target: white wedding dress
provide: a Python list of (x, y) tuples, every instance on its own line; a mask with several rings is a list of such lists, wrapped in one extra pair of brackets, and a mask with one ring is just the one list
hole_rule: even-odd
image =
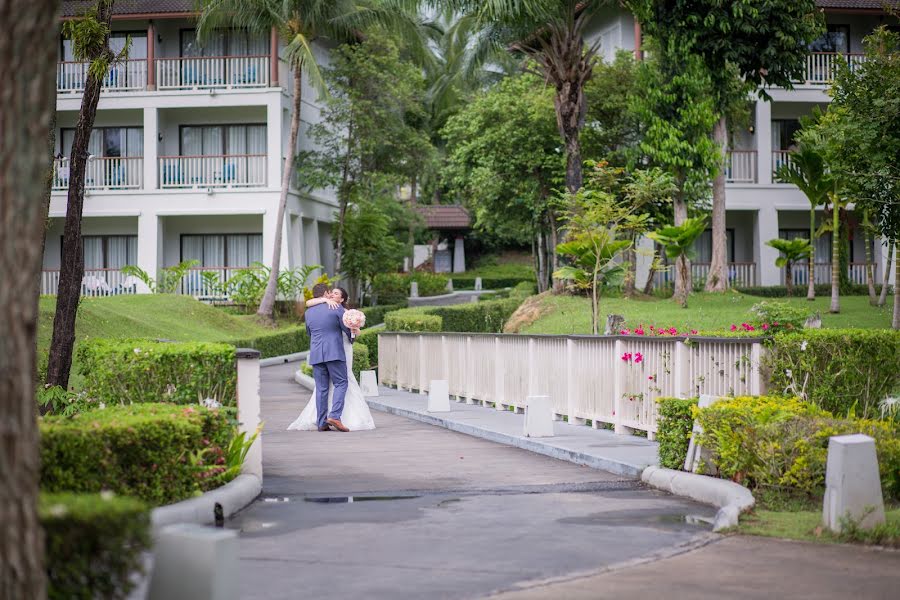
[[(340, 420), (350, 431), (375, 429), (375, 424), (369, 408), (361, 389), (352, 372), (352, 364), (353, 358), (352, 345), (344, 335), (344, 348), (347, 364), (348, 387)], [(317, 409), (316, 402), (317, 392), (314, 387), (312, 396), (304, 409), (296, 420), (288, 426), (288, 430), (317, 430)], [(328, 409), (330, 413), (334, 390), (333, 383), (329, 388)]]

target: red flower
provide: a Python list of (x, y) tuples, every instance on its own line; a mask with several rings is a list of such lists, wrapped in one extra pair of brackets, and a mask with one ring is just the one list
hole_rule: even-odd
[(730, 329), (733, 333), (734, 332), (737, 330), (737, 326), (733, 324), (732, 325)]
[(643, 356), (640, 352), (636, 352), (634, 356), (634, 361), (635, 363), (639, 363), (643, 361)]
[(674, 336), (675, 335), (677, 334), (677, 329), (673, 327), (671, 327), (667, 330), (669, 334)]
[(698, 331), (694, 329), (693, 329), (691, 330), (690, 331), (691, 335), (697, 335), (698, 333)]
[(621, 330), (620, 334), (623, 335), (630, 335), (630, 330), (626, 328), (626, 329)]
[(634, 330), (634, 333), (637, 335), (645, 335), (645, 330), (644, 330), (642, 325), (640, 326)]
[(630, 362), (632, 358), (632, 353), (628, 352), (627, 352), (622, 355), (621, 359), (626, 362)]

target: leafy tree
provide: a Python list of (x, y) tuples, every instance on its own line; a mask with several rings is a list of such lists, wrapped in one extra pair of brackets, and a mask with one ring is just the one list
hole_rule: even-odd
[[(675, 261), (675, 270), (680, 273), (683, 279), (690, 279), (689, 259), (694, 255), (693, 247), (697, 238), (706, 230), (706, 217), (688, 218), (679, 226), (666, 226), (648, 234), (651, 239), (663, 246), (666, 256), (671, 260)], [(676, 288), (674, 297), (683, 308), (687, 308), (687, 292), (685, 288)]]
[(103, 80), (113, 62), (127, 57), (129, 43), (117, 57), (109, 47), (110, 25), (114, 0), (98, 0), (96, 7), (82, 17), (63, 23), (63, 35), (72, 41), (76, 60), (89, 62), (82, 100), (74, 133), (70, 157), (70, 171), (59, 283), (46, 381), (48, 385), (67, 389), (75, 340), (75, 326), (84, 272), (83, 242), (81, 235), (81, 224), (84, 201), (85, 174), (88, 157), (88, 145), (95, 118)]
[(474, 213), (476, 229), (504, 242), (531, 243), (539, 290), (546, 290), (556, 266), (555, 255), (557, 218), (551, 202), (553, 187), (563, 178), (564, 164), (553, 116), (553, 93), (534, 74), (524, 74), (506, 78), (498, 84), (474, 97), (457, 115), (451, 117), (442, 131), (448, 155), (444, 176), (451, 193), (465, 202)]
[(710, 77), (713, 105), (719, 116), (712, 131), (716, 146), (720, 153), (713, 186), (713, 212), (712, 217), (713, 245), (710, 269), (706, 286), (707, 291), (724, 291), (727, 286), (726, 267), (725, 192), (723, 163), (727, 139), (725, 116), (746, 93), (748, 89), (757, 88), (761, 98), (767, 98), (763, 85), (792, 88), (792, 81), (799, 79), (805, 68), (808, 44), (821, 35), (823, 20), (814, 0), (733, 0), (729, 3), (718, 0), (627, 0), (626, 4), (634, 13), (649, 35), (657, 39), (664, 48), (698, 56)]
[(0, 532), (0, 594), (5, 598), (37, 599), (46, 597), (46, 576), (43, 535), (37, 509), (40, 473), (35, 397), (39, 277), (48, 204), (50, 157), (47, 151), (46, 138), (51, 126), (56, 96), (55, 82), (58, 2), (51, 0), (0, 0), (0, 20), (5, 25), (0, 56), (0, 72), (9, 75), (0, 98), (0, 266), (0, 410), (2, 417), (2, 448), (0, 458), (0, 512), (3, 516)]
[(314, 43), (322, 39), (340, 42), (357, 38), (362, 31), (374, 26), (383, 27), (412, 42), (420, 39), (419, 18), (404, 9), (403, 3), (386, 0), (200, 0), (201, 12), (198, 22), (198, 33), (201, 39), (206, 39), (219, 27), (240, 27), (256, 33), (266, 34), (274, 29), (285, 44), (282, 56), (290, 68), (292, 75), (292, 89), (291, 124), (281, 183), (281, 194), (276, 221), (271, 270), (265, 293), (257, 311), (260, 320), (273, 323), (283, 233), (284, 215), (293, 172), (295, 153), (298, 146), (302, 99), (302, 81), (304, 73), (309, 83), (322, 95), (326, 95), (325, 84), (313, 48)]
[(605, 160), (615, 166), (625, 166), (634, 161), (638, 152), (637, 147), (641, 140), (641, 122), (631, 107), (635, 97), (645, 91), (640, 89), (638, 76), (639, 64), (630, 52), (620, 49), (612, 62), (598, 61), (594, 64), (593, 73), (585, 88), (585, 94), (587, 107), (585, 125), (581, 135), (584, 155), (595, 160)]
[(785, 274), (785, 281), (789, 298), (793, 296), (793, 267), (796, 262), (811, 255), (813, 248), (809, 240), (802, 238), (796, 238), (792, 240), (776, 239), (767, 241), (766, 244), (780, 251), (781, 255), (777, 258), (775, 263), (777, 267), (786, 269)]

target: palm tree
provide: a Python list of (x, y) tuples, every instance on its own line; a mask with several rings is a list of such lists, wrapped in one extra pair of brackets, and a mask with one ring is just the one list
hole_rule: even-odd
[(396, 0), (201, 0), (201, 12), (198, 24), (199, 39), (206, 39), (219, 27), (237, 27), (258, 33), (267, 33), (274, 29), (284, 44), (282, 57), (291, 69), (293, 78), (290, 134), (283, 169), (280, 199), (276, 222), (271, 269), (265, 292), (257, 311), (258, 318), (272, 324), (280, 263), (284, 218), (300, 128), (302, 80), (305, 72), (308, 81), (320, 95), (328, 94), (313, 48), (315, 42), (323, 38), (339, 42), (357, 38), (369, 26), (382, 26), (407, 40), (417, 39), (419, 35), (419, 18), (412, 10), (419, 2)]
[(592, 66), (600, 46), (600, 38), (589, 44), (585, 41), (585, 32), (595, 15), (610, 4), (603, 0), (431, 0), (431, 3), (459, 12), (477, 23), (479, 32), (473, 42), (473, 65), (488, 62), (498, 49), (505, 49), (528, 58), (535, 64), (537, 73), (556, 89), (555, 104), (558, 129), (564, 142), (566, 159), (566, 189), (573, 194), (583, 185), (580, 134), (586, 115), (584, 88), (592, 73)]
[[(811, 144), (801, 140), (797, 145), (796, 149), (790, 152), (787, 161), (779, 167), (776, 174), (778, 182), (794, 184), (805, 194), (810, 203), (810, 244), (816, 235), (815, 216), (816, 207), (827, 204), (829, 192), (834, 188), (833, 178), (828, 172), (823, 155)], [(815, 300), (814, 244), (808, 256), (808, 281), (807, 300), (811, 301)]]
[(778, 239), (769, 240), (766, 244), (780, 251), (782, 255), (777, 258), (775, 263), (777, 267), (786, 269), (785, 278), (788, 297), (793, 297), (793, 274), (792, 270), (795, 263), (800, 260), (809, 256), (812, 251), (812, 246), (809, 240), (802, 238), (796, 238), (792, 240)]
[[(679, 226), (669, 225), (648, 234), (649, 238), (663, 246), (667, 258), (675, 261), (675, 267), (679, 272), (679, 276), (675, 281), (690, 281), (688, 262), (694, 253), (693, 247), (696, 240), (706, 229), (706, 216), (696, 218), (688, 218)], [(687, 287), (683, 285), (676, 285), (674, 297), (683, 308), (687, 308)]]

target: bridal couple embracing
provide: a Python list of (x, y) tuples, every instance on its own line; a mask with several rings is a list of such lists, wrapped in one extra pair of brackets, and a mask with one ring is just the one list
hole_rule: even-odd
[(309, 363), (313, 368), (315, 387), (310, 400), (298, 418), (289, 426), (288, 430), (349, 431), (375, 429), (375, 424), (361, 389), (352, 372), (353, 356), (352, 344), (364, 322), (364, 314), (347, 308), (348, 293), (342, 288), (330, 289), (326, 284), (317, 284), (313, 289), (313, 298), (308, 301), (305, 316), (306, 329), (310, 339)]

